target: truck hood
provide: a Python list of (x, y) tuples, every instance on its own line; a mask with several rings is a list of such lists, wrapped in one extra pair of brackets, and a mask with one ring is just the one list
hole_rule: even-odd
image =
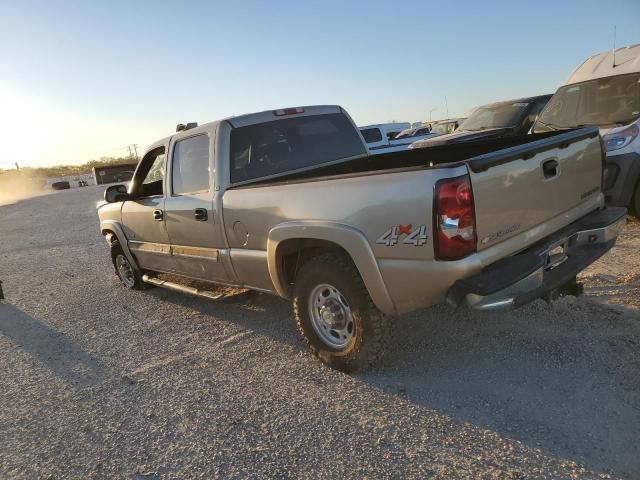
[(475, 140), (492, 138), (504, 136), (514, 129), (507, 127), (502, 128), (494, 128), (475, 131), (462, 131), (440, 136), (433, 138), (421, 140), (411, 144), (411, 148), (422, 148), (427, 147)]

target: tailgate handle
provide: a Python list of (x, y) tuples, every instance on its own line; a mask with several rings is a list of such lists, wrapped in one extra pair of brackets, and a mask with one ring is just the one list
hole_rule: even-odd
[(542, 166), (545, 178), (548, 179), (558, 176), (558, 169), (559, 163), (555, 159), (551, 159), (543, 162)]

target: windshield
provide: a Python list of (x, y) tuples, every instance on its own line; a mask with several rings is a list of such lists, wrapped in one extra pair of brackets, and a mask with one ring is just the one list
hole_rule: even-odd
[(395, 138), (395, 139), (399, 139), (413, 136), (416, 133), (414, 132), (418, 129), (412, 128), (411, 129), (407, 129), (400, 132)]
[(570, 128), (587, 125), (603, 126), (608, 125), (624, 125), (636, 120), (640, 115), (640, 73), (597, 79), (560, 88), (555, 94), (539, 117), (533, 129), (538, 132), (563, 128)]
[(520, 125), (528, 111), (529, 102), (508, 102), (485, 107), (478, 107), (460, 126), (459, 130), (464, 131), (474, 131), (495, 128), (514, 127)]
[(457, 122), (446, 122), (448, 123), (435, 124), (432, 130), (434, 133), (440, 134), (442, 135), (452, 133), (456, 130)]

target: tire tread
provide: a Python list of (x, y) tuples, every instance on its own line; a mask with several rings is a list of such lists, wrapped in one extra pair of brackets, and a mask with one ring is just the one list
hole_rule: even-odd
[(323, 266), (330, 265), (334, 269), (342, 273), (352, 284), (356, 285), (364, 305), (361, 315), (367, 318), (366, 339), (363, 346), (362, 339), (358, 339), (353, 352), (346, 357), (341, 358), (320, 356), (318, 349), (305, 333), (303, 325), (303, 315), (301, 303), (301, 297), (294, 283), (295, 293), (293, 303), (293, 311), (297, 329), (313, 353), (326, 363), (333, 367), (344, 371), (367, 370), (380, 364), (385, 353), (391, 346), (393, 334), (393, 323), (388, 316), (381, 312), (374, 304), (358, 271), (352, 261), (345, 255), (339, 252), (330, 251), (311, 258), (299, 270), (314, 268), (314, 264)]

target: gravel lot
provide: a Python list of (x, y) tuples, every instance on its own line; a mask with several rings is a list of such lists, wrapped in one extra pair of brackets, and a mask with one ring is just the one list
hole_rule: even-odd
[(129, 291), (119, 285), (109, 261), (107, 246), (98, 231), (95, 207), (101, 187), (64, 191), (0, 207), (0, 275), (9, 304), (0, 307), (0, 478), (430, 478), (640, 478), (640, 223), (629, 223), (617, 248), (583, 274), (588, 296), (579, 299), (565, 298), (551, 305), (538, 301), (512, 313), (478, 314), (442, 306), (399, 317), (394, 351), (379, 371), (349, 376), (328, 369), (310, 356), (297, 336), (287, 302), (261, 294), (238, 304), (225, 304), (163, 290)]

